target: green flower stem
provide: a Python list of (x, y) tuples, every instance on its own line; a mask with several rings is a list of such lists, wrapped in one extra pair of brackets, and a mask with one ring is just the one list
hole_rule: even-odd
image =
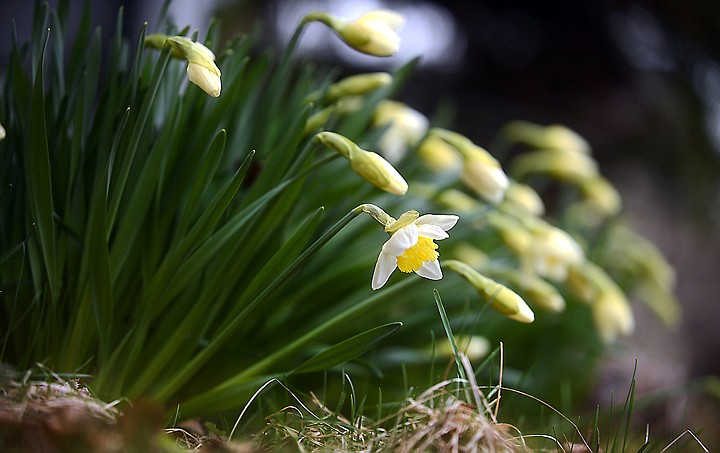
[(171, 381), (160, 387), (159, 391), (153, 396), (160, 401), (165, 401), (178, 390), (211, 358), (218, 352), (243, 324), (250, 313), (258, 306), (264, 302), (307, 262), (307, 260), (354, 219), (363, 212), (362, 206), (354, 208), (319, 238), (286, 268), (231, 321), (209, 343), (199, 354), (177, 373)]

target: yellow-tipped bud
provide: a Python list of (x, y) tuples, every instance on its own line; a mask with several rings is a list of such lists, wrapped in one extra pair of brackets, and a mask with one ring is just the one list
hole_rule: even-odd
[(328, 89), (325, 99), (330, 102), (346, 96), (358, 96), (363, 95), (382, 87), (389, 85), (393, 79), (391, 74), (384, 72), (379, 72), (375, 73), (370, 73), (358, 74), (347, 77), (331, 85)]
[(463, 182), (485, 200), (495, 204), (501, 201), (509, 184), (509, 181), (500, 164), (489, 152), (462, 135), (452, 131), (438, 128), (432, 128), (431, 133), (447, 142), (458, 150), (463, 159), (463, 166), (460, 177)]
[(407, 192), (408, 186), (405, 180), (393, 166), (378, 154), (370, 151), (363, 150), (350, 140), (342, 135), (332, 132), (325, 131), (315, 135), (315, 140), (332, 149), (348, 159), (351, 167), (353, 171), (377, 187), (392, 194), (403, 195)]
[(378, 142), (378, 148), (382, 155), (392, 163), (397, 163), (406, 153), (409, 147), (415, 146), (428, 131), (428, 120), (424, 115), (401, 102), (385, 100), (379, 103), (374, 113), (373, 123), (374, 127), (387, 127)]
[(567, 281), (567, 288), (584, 302), (591, 304), (595, 325), (601, 338), (607, 343), (612, 343), (621, 335), (627, 335), (631, 333), (634, 327), (634, 318), (628, 300), (621, 289), (603, 269), (591, 262), (586, 261), (582, 264), (570, 266), (569, 275)]
[(590, 155), (576, 151), (572, 151), (553, 149), (542, 149), (521, 154), (513, 159), (510, 166), (512, 176), (517, 179), (521, 179), (531, 174), (545, 174), (559, 180), (571, 183), (577, 183), (584, 180), (597, 177), (598, 173), (597, 163)]
[(477, 247), (467, 242), (462, 242), (453, 247), (450, 253), (453, 258), (465, 263), (474, 268), (484, 268), (488, 263), (489, 259), (487, 254)]
[(508, 203), (521, 209), (529, 214), (537, 216), (542, 216), (545, 211), (544, 203), (536, 191), (531, 186), (513, 181), (511, 181), (510, 184), (505, 193), (504, 203)]
[(474, 269), (461, 261), (453, 260), (447, 260), (443, 262), (447, 269), (453, 270), (474, 286), (480, 296), (487, 301), (487, 303), (497, 311), (507, 317), (520, 322), (529, 323), (533, 322), (535, 317), (533, 312), (522, 297), (507, 287), (489, 278), (484, 276)]
[(500, 133), (505, 140), (512, 143), (518, 142), (527, 144), (535, 148), (542, 149), (552, 149), (579, 152), (589, 154), (591, 150), (588, 142), (581, 136), (572, 130), (562, 125), (553, 125), (545, 126), (525, 121), (512, 121), (504, 126)]
[(6, 131), (4, 127), (0, 123), (0, 140), (3, 140), (6, 136)]
[(356, 20), (350, 20), (339, 18), (323, 12), (312, 12), (305, 16), (302, 22), (319, 21), (331, 28), (351, 47), (361, 52), (375, 56), (390, 56), (395, 54), (399, 48), (400, 38), (396, 31), (404, 22), (404, 17), (397, 13), (386, 10), (374, 10), (364, 14)]
[(536, 275), (520, 272), (508, 272), (502, 274), (502, 277), (507, 280), (510, 284), (515, 285), (525, 299), (531, 306), (554, 312), (562, 312), (565, 308), (566, 304), (564, 299), (555, 286)]
[(530, 227), (533, 238), (530, 251), (534, 266), (535, 272), (539, 275), (555, 281), (564, 281), (568, 274), (568, 266), (581, 263), (586, 259), (581, 246), (565, 231), (544, 222), (537, 221)]
[(171, 56), (178, 58), (183, 58), (188, 61), (187, 74), (189, 81), (195, 84), (209, 95), (215, 97), (219, 97), (221, 90), (221, 73), (215, 62), (215, 55), (212, 51), (202, 44), (181, 36), (170, 36), (159, 34), (155, 34), (145, 37), (145, 46), (160, 49), (167, 45), (171, 47)]
[(622, 201), (620, 195), (612, 184), (604, 177), (597, 175), (596, 177), (590, 178), (580, 181), (579, 188), (584, 197), (584, 201), (599, 217), (606, 217), (615, 215), (619, 213), (622, 207)]
[(437, 196), (436, 201), (441, 205), (455, 212), (468, 212), (476, 210), (480, 204), (476, 199), (457, 189), (448, 189), (443, 191)]
[(443, 173), (449, 171), (459, 170), (462, 164), (462, 160), (455, 148), (435, 135), (428, 135), (421, 143), (417, 151), (420, 158), (427, 168), (437, 173)]
[(630, 306), (625, 296), (621, 291), (610, 290), (601, 292), (592, 305), (592, 310), (594, 322), (599, 335), (606, 344), (610, 344), (615, 342), (619, 336), (626, 336), (632, 333), (635, 324), (633, 314)]
[[(488, 339), (484, 337), (475, 335), (466, 336), (464, 335), (459, 335), (455, 337), (456, 345), (459, 351), (464, 353), (469, 359), (474, 360), (482, 359), (487, 356), (491, 349), (491, 345)], [(435, 351), (437, 357), (445, 358), (454, 356), (454, 352), (451, 343), (445, 336), (443, 339), (436, 344)]]

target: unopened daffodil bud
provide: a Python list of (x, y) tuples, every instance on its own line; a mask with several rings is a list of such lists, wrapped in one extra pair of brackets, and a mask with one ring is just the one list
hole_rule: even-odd
[(520, 154), (513, 159), (510, 165), (510, 172), (513, 177), (519, 180), (531, 174), (542, 174), (550, 176), (558, 180), (571, 183), (578, 183), (584, 180), (598, 176), (598, 167), (596, 161), (588, 154), (575, 151), (552, 149), (541, 149)]
[(529, 226), (532, 237), (532, 241), (529, 254), (534, 266), (535, 272), (539, 275), (558, 282), (566, 280), (568, 273), (568, 266), (585, 262), (585, 256), (582, 248), (568, 232), (542, 221), (538, 221)]
[(457, 189), (446, 189), (439, 194), (436, 199), (437, 203), (455, 212), (470, 212), (475, 210), (481, 205), (476, 199)]
[(385, 158), (392, 163), (397, 163), (402, 159), (410, 147), (415, 146), (427, 132), (429, 123), (427, 118), (419, 112), (400, 102), (388, 100), (383, 100), (378, 105), (374, 113), (373, 126), (386, 128), (378, 142), (378, 149)]
[(489, 261), (488, 255), (483, 251), (471, 243), (465, 242), (461, 242), (454, 247), (451, 251), (452, 257), (476, 269), (485, 267)]
[(353, 75), (345, 78), (331, 85), (328, 89), (325, 98), (327, 101), (331, 102), (343, 97), (350, 96), (359, 96), (364, 95), (379, 88), (389, 85), (393, 80), (392, 75), (386, 72), (379, 72), (375, 73), (366, 73)]
[(482, 298), (494, 309), (505, 316), (520, 322), (529, 323), (533, 322), (535, 317), (533, 312), (522, 297), (507, 287), (483, 275), (465, 263), (455, 260), (445, 260), (445, 267), (452, 270), (457, 273), (471, 284)]
[(348, 159), (354, 172), (377, 187), (383, 190), (396, 195), (404, 195), (408, 189), (408, 184), (396, 169), (382, 157), (376, 153), (362, 149), (349, 139), (339, 134), (332, 132), (325, 131), (315, 135), (315, 140), (332, 149)]
[[(491, 345), (488, 339), (484, 337), (476, 335), (457, 335), (455, 338), (456, 345), (459, 351), (464, 353), (469, 359), (474, 360), (482, 359), (487, 356), (491, 349)], [(443, 339), (436, 344), (435, 351), (437, 357), (446, 358), (455, 356), (451, 343), (445, 336)]]
[(533, 243), (533, 236), (527, 228), (520, 222), (516, 219), (512, 217), (499, 212), (490, 212), (487, 217), (488, 224), (497, 231), (504, 244), (517, 256), (524, 256), (529, 254)]
[(505, 193), (505, 197), (503, 202), (518, 207), (529, 214), (537, 216), (542, 216), (545, 211), (544, 203), (536, 191), (531, 187), (525, 184), (519, 183), (511, 180), (510, 183)]
[(589, 155), (591, 150), (589, 143), (584, 138), (574, 131), (563, 125), (553, 125), (545, 126), (525, 121), (512, 121), (504, 126), (499, 133), (507, 142), (514, 143), (523, 143), (538, 149), (551, 149), (582, 152)]
[(605, 343), (613, 343), (621, 335), (627, 335), (631, 333), (634, 327), (634, 318), (628, 301), (622, 290), (602, 268), (588, 260), (583, 263), (570, 266), (567, 282), (568, 290), (581, 300), (591, 305), (595, 324), (599, 334)]
[(447, 142), (457, 149), (463, 158), (463, 165), (460, 177), (464, 184), (474, 191), (480, 196), (491, 203), (496, 204), (502, 200), (509, 183), (509, 181), (500, 164), (487, 150), (475, 144), (467, 138), (455, 132), (438, 128), (432, 128), (431, 133)]
[(221, 73), (215, 62), (215, 55), (212, 51), (202, 44), (181, 36), (168, 36), (160, 34), (154, 34), (145, 37), (145, 45), (149, 47), (160, 49), (166, 45), (170, 46), (171, 50), (171, 55), (176, 58), (182, 58), (186, 59), (188, 63), (187, 72), (188, 79), (199, 87), (209, 95), (215, 97), (219, 97), (221, 90)]
[(604, 217), (613, 216), (619, 213), (622, 207), (622, 201), (620, 195), (612, 184), (605, 178), (598, 174), (597, 176), (580, 181), (578, 187), (584, 198), (584, 202), (599, 216)]
[(0, 140), (2, 140), (4, 139), (6, 135), (6, 131), (4, 127), (0, 123)]
[(324, 23), (332, 29), (351, 47), (361, 52), (375, 56), (390, 56), (395, 54), (399, 48), (400, 38), (396, 31), (404, 22), (404, 17), (397, 13), (386, 10), (374, 10), (366, 13), (354, 20), (339, 18), (323, 12), (312, 12), (304, 17), (303, 22), (318, 21)]
[(615, 342), (619, 336), (626, 336), (632, 333), (635, 324), (633, 314), (628, 301), (624, 294), (619, 290), (607, 290), (600, 293), (592, 305), (593, 318), (597, 331), (604, 343), (611, 344)]
[(625, 271), (631, 273), (633, 277), (649, 284), (657, 286), (665, 291), (672, 292), (676, 284), (676, 274), (674, 269), (655, 245), (632, 229), (625, 226), (616, 226), (611, 230), (606, 251), (606, 259), (611, 260), (618, 265)]
[(616, 284), (603, 268), (589, 261), (585, 261), (582, 263), (574, 264), (568, 267), (568, 276), (566, 282), (567, 287), (571, 294), (577, 297), (583, 302), (590, 304), (604, 291), (621, 291)]
[(435, 135), (428, 135), (419, 146), (417, 151), (418, 155), (427, 168), (437, 173), (442, 173), (450, 171), (455, 171), (460, 169), (462, 164), (462, 159), (458, 152), (454, 147)]
[(335, 104), (332, 104), (312, 114), (306, 121), (304, 129), (304, 135), (310, 134), (314, 131), (323, 127), (328, 121), (333, 114), (335, 114), (337, 109)]
[(517, 289), (518, 291), (531, 306), (553, 312), (562, 312), (565, 308), (566, 304), (564, 299), (555, 286), (535, 274), (518, 271), (508, 271), (500, 274), (502, 278)]

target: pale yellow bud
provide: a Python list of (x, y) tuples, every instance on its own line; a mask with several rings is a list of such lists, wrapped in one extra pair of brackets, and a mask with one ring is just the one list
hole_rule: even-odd
[(490, 226), (497, 230), (503, 243), (515, 254), (519, 256), (529, 255), (531, 250), (534, 239), (533, 236), (525, 226), (516, 219), (498, 212), (493, 212), (488, 215), (487, 220)]
[(506, 190), (509, 184), (509, 180), (497, 160), (481, 147), (477, 147), (471, 150), (468, 150), (463, 154), (464, 160), (463, 168), (460, 176), (463, 183), (473, 190), (480, 196), (491, 203), (496, 204), (502, 201)]
[(622, 292), (618, 290), (607, 290), (600, 293), (592, 305), (592, 310), (594, 322), (597, 330), (601, 338), (607, 345), (615, 342), (619, 336), (628, 336), (634, 329), (634, 317), (630, 306), (626, 298)]
[(621, 291), (606, 271), (597, 265), (589, 261), (585, 261), (582, 263), (574, 264), (569, 266), (566, 284), (569, 291), (583, 302), (590, 304), (604, 291)]
[(468, 212), (476, 210), (481, 205), (476, 199), (457, 189), (448, 189), (441, 192), (436, 198), (436, 202), (452, 211), (459, 212)]
[(370, 73), (358, 74), (347, 77), (331, 85), (328, 89), (325, 99), (330, 102), (343, 97), (350, 96), (358, 96), (363, 95), (382, 87), (389, 85), (393, 79), (391, 74), (384, 72), (378, 72), (376, 73)]
[(521, 179), (530, 174), (545, 174), (559, 180), (571, 183), (577, 183), (584, 180), (597, 177), (598, 173), (597, 163), (590, 155), (576, 151), (572, 151), (553, 149), (542, 149), (521, 154), (513, 159), (510, 166), (512, 176), (517, 179)]
[(545, 213), (545, 207), (543, 201), (534, 189), (528, 185), (512, 181), (511, 181), (505, 193), (504, 203), (508, 203), (512, 205), (520, 208), (524, 211), (532, 215), (541, 216)]
[(170, 46), (171, 50), (171, 56), (178, 58), (183, 58), (188, 61), (187, 74), (189, 81), (195, 84), (212, 97), (219, 97), (221, 90), (221, 73), (215, 62), (215, 54), (204, 45), (181, 36), (170, 36), (159, 34), (154, 34), (145, 37), (145, 45), (149, 47), (161, 49), (166, 45)]
[(585, 259), (582, 247), (565, 231), (544, 222), (536, 222), (530, 227), (533, 238), (529, 254), (533, 260), (535, 271), (538, 275), (557, 281), (563, 281), (567, 278), (569, 265), (582, 263)]
[(615, 215), (619, 213), (622, 207), (621, 197), (613, 185), (604, 177), (597, 175), (597, 176), (580, 181), (578, 186), (584, 198), (584, 202), (600, 217), (606, 217)]
[(392, 163), (397, 163), (406, 153), (409, 147), (415, 146), (428, 131), (428, 120), (424, 115), (401, 102), (385, 100), (379, 103), (374, 113), (373, 123), (374, 127), (387, 127), (378, 142), (378, 148), (382, 155)]
[(334, 150), (349, 160), (351, 168), (356, 173), (377, 187), (392, 194), (403, 195), (407, 192), (408, 188), (407, 182), (392, 165), (376, 153), (364, 150), (358, 147), (354, 142), (339, 134), (332, 132), (325, 131), (320, 133), (315, 136), (315, 140)]
[(512, 143), (517, 142), (524, 143), (539, 149), (553, 149), (585, 153), (590, 154), (590, 145), (584, 138), (572, 130), (562, 125), (553, 125), (545, 126), (525, 121), (512, 121), (504, 126), (500, 133), (505, 140)]
[(463, 158), (463, 165), (460, 177), (464, 184), (486, 200), (494, 204), (498, 203), (503, 199), (505, 191), (509, 185), (509, 181), (500, 164), (487, 150), (475, 144), (466, 137), (455, 132), (439, 128), (433, 128), (429, 133), (442, 139), (457, 149)]
[(4, 127), (0, 123), (0, 140), (3, 140), (6, 136), (6, 131)]
[(209, 95), (217, 98), (221, 92), (221, 82), (219, 70), (210, 69), (205, 65), (198, 64), (193, 62), (188, 62), (187, 73), (188, 79), (199, 87)]
[(420, 158), (429, 169), (437, 173), (443, 173), (448, 171), (452, 171), (460, 169), (462, 164), (462, 160), (455, 148), (440, 138), (434, 135), (428, 135), (422, 142), (417, 151)]
[(487, 254), (477, 247), (467, 242), (462, 242), (453, 247), (450, 253), (452, 257), (467, 264), (475, 269), (485, 267), (488, 263), (489, 259)]
[(533, 322), (535, 318), (533, 312), (522, 297), (507, 287), (489, 278), (484, 276), (474, 269), (461, 261), (453, 260), (444, 260), (444, 267), (453, 270), (474, 286), (480, 296), (492, 307), (497, 311), (509, 318), (525, 323), (529, 323)]
[(396, 53), (399, 48), (400, 38), (396, 31), (404, 22), (404, 17), (397, 13), (385, 10), (374, 10), (364, 14), (356, 20), (351, 20), (339, 18), (324, 12), (311, 12), (304, 17), (302, 22), (319, 21), (330, 27), (351, 47), (361, 52), (375, 56), (390, 56)]
[(531, 306), (554, 312), (562, 312), (565, 308), (566, 304), (564, 299), (555, 286), (536, 275), (520, 272), (512, 272), (508, 273), (503, 273), (502, 277), (507, 280), (510, 284), (516, 285), (517, 289)]
[(358, 51), (375, 56), (392, 56), (399, 50), (400, 37), (396, 32), (404, 22), (404, 17), (394, 12), (385, 10), (375, 10), (366, 13), (356, 20), (346, 22), (336, 30), (346, 43)]
[[(477, 360), (486, 357), (491, 349), (491, 345), (488, 339), (484, 337), (475, 335), (466, 336), (462, 335), (455, 336), (456, 345), (459, 351), (464, 353), (470, 360)], [(454, 357), (454, 352), (451, 343), (445, 336), (443, 340), (439, 341), (435, 348), (435, 353), (437, 357)]]

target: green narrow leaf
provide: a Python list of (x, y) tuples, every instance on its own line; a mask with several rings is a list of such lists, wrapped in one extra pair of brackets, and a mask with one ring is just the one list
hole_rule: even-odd
[(450, 322), (443, 305), (438, 291), (434, 289), (433, 293), (445, 332), (451, 346), (455, 359), (459, 374), (460, 374), (461, 378), (467, 380), (467, 377), (465, 373), (464, 367), (460, 361), (459, 356), (459, 350), (455, 341)]
[(129, 142), (119, 166), (117, 175), (109, 181), (111, 188), (109, 196), (108, 223), (110, 226), (114, 225), (120, 202), (124, 194), (127, 181), (134, 157), (138, 149), (141, 137), (148, 123), (149, 114), (170, 57), (170, 52), (169, 48), (165, 48), (162, 52), (159, 58), (152, 78), (151, 87), (145, 95), (143, 102), (138, 115), (136, 118)]
[[(165, 369), (167, 363), (174, 358), (177, 351), (189, 340), (191, 344), (195, 344), (197, 338), (201, 338), (202, 332), (198, 332), (196, 326), (202, 323), (206, 324), (203, 330), (212, 323), (212, 317), (207, 312), (215, 312), (220, 308), (217, 303), (212, 307), (221, 284), (225, 279), (233, 279), (233, 275), (225, 273), (216, 273), (210, 281), (204, 285), (204, 292), (194, 300), (194, 304), (181, 323), (161, 325), (159, 332), (154, 336), (157, 340), (154, 345), (148, 348), (151, 360), (140, 361), (142, 368), (140, 377), (135, 380), (135, 384), (127, 394), (132, 395), (137, 395), (148, 386), (154, 382), (158, 374)], [(254, 277), (241, 297), (241, 301), (246, 300), (261, 290), (274, 275), (301, 252), (302, 248), (307, 242), (315, 231), (321, 219), (324, 210), (320, 208), (309, 217), (282, 246)], [(232, 318), (242, 309), (244, 304), (240, 301), (227, 317)], [(161, 346), (156, 343), (161, 341)]]
[(47, 134), (43, 81), (44, 52), (47, 44), (49, 35), (46, 31), (43, 35), (43, 50), (34, 80), (31, 104), (28, 146), (26, 159), (26, 178), (28, 182), (28, 192), (30, 200), (30, 210), (43, 260), (52, 300), (56, 300), (58, 290), (56, 272), (55, 246), (56, 236), (54, 221), (54, 213), (50, 161)]
[(238, 328), (246, 321), (248, 315), (259, 305), (263, 303), (281, 286), (304, 265), (323, 246), (362, 212), (362, 208), (354, 208), (308, 247), (304, 252), (278, 274), (276, 278), (265, 287), (261, 293), (245, 306), (243, 310), (209, 341), (208, 345), (179, 371), (176, 375), (159, 390), (155, 396), (158, 400), (162, 401), (168, 398), (184, 384), (236, 333)]
[(379, 344), (383, 339), (399, 330), (402, 326), (402, 322), (394, 322), (371, 329), (347, 339), (328, 348), (309, 359), (291, 372), (295, 374), (308, 373), (326, 370), (351, 360), (359, 356)]
[(221, 129), (216, 135), (210, 145), (194, 184), (190, 195), (185, 205), (182, 219), (178, 228), (179, 234), (184, 234), (189, 223), (196, 210), (198, 203), (208, 190), (211, 185), (209, 183), (216, 172), (221, 162), (225, 147), (227, 134), (225, 129)]

